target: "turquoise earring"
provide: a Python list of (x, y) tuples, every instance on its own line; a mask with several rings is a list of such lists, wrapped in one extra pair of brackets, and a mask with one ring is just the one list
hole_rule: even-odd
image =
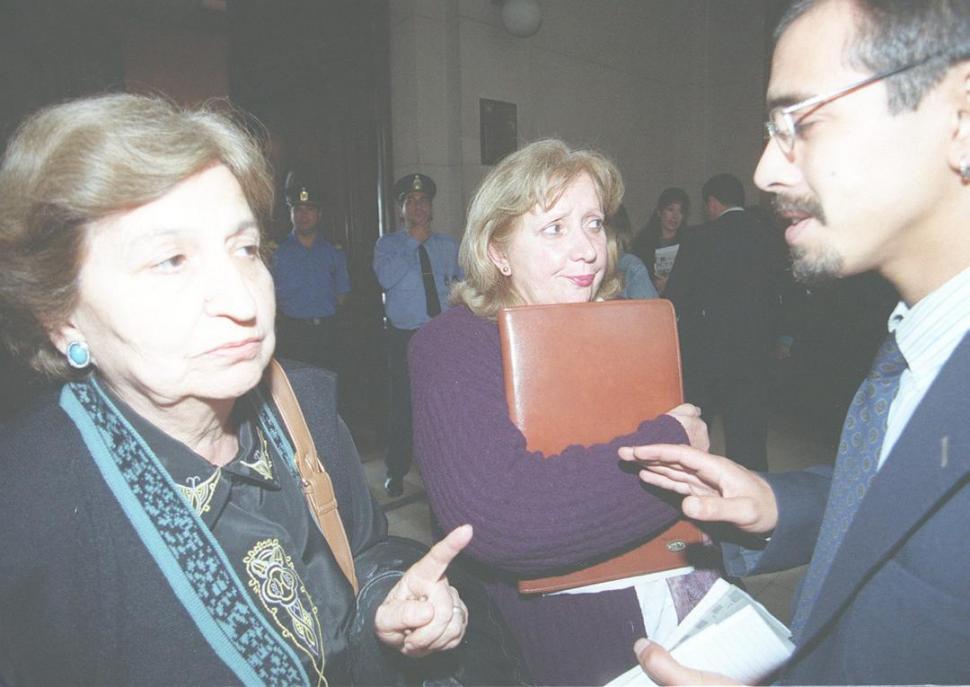
[(76, 369), (82, 369), (87, 367), (91, 362), (91, 355), (88, 347), (84, 342), (78, 341), (73, 341), (68, 344), (66, 354), (69, 365)]

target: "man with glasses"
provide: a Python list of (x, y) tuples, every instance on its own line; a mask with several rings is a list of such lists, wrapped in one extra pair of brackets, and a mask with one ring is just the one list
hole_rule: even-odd
[[(697, 520), (725, 522), (735, 526), (736, 542), (721, 545), (729, 573), (745, 575), (810, 564), (793, 605), (794, 654), (779, 676), (785, 684), (970, 683), (970, 343), (970, 3), (965, 0), (802, 0), (791, 7), (777, 29), (768, 97), (770, 137), (754, 177), (759, 187), (775, 194), (777, 209), (791, 223), (786, 232), (798, 277), (811, 280), (876, 270), (896, 287), (903, 299), (890, 317), (887, 338), (847, 414), (835, 465), (776, 475), (754, 473), (726, 459), (679, 446), (621, 448), (621, 457), (639, 461), (643, 481), (684, 495), (683, 512)], [(727, 683), (726, 677), (683, 667), (661, 647), (642, 640), (635, 649), (645, 670), (661, 683)]]

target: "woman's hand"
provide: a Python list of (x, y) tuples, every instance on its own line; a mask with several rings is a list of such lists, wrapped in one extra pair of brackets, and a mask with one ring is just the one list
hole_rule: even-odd
[(701, 418), (701, 408), (686, 402), (665, 413), (679, 421), (686, 432), (690, 446), (694, 448), (705, 452), (709, 450), (710, 444), (707, 425)]
[(419, 657), (433, 652), (455, 648), (463, 638), (468, 620), (466, 607), (455, 589), (449, 584), (445, 574), (448, 566), (472, 538), (472, 525), (464, 525), (455, 529), (439, 542), (420, 560), (408, 569), (391, 591), (376, 612), (375, 631), (381, 641), (408, 656)]

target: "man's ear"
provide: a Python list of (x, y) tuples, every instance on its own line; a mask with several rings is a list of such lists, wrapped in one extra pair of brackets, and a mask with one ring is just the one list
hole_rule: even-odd
[(708, 196), (705, 200), (705, 206), (707, 219), (711, 220), (719, 216), (723, 208), (723, 207), (719, 200), (714, 196)]
[(954, 106), (955, 116), (951, 140), (949, 159), (950, 166), (964, 177), (964, 183), (969, 183), (967, 178), (970, 167), (970, 60), (953, 67), (954, 73), (949, 76), (947, 80), (953, 79), (950, 95)]

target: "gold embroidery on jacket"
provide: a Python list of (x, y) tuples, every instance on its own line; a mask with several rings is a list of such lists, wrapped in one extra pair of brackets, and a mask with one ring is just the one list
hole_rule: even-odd
[(202, 482), (199, 476), (189, 477), (186, 485), (176, 484), (177, 488), (193, 510), (200, 516), (209, 510), (211, 502), (221, 475), (221, 469), (216, 468), (212, 474)]
[(242, 465), (253, 470), (269, 481), (273, 479), (272, 464), (268, 448), (267, 442), (261, 430), (257, 427), (256, 431), (259, 443), (259, 447), (256, 453), (256, 460), (251, 463), (240, 461)]
[(308, 655), (318, 676), (318, 684), (325, 683), (323, 672), (325, 662), (323, 640), (316, 609), (303, 583), (293, 566), (291, 558), (285, 551), (277, 538), (261, 540), (248, 553), (243, 560), (249, 577), (248, 584), (280, 629), (284, 638)]

